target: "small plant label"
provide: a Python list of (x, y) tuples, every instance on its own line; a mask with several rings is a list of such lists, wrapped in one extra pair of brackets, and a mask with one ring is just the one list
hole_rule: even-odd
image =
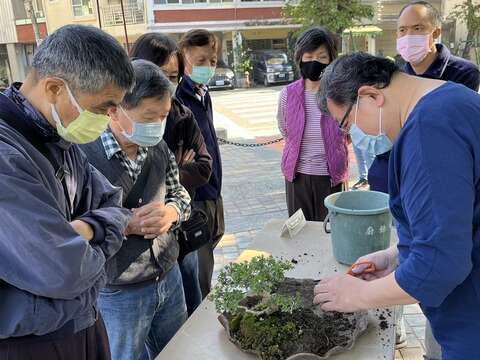
[(300, 209), (292, 215), (285, 223), (282, 228), (281, 235), (283, 237), (287, 237), (288, 235), (291, 239), (292, 238), (298, 234), (305, 226), (306, 224), (306, 220), (303, 212), (302, 209)]

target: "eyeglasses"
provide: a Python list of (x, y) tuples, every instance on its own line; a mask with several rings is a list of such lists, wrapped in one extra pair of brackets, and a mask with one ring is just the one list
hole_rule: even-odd
[(345, 127), (347, 118), (348, 118), (354, 106), (355, 102), (351, 103), (345, 114), (339, 123), (339, 127), (342, 132), (348, 133), (347, 129)]

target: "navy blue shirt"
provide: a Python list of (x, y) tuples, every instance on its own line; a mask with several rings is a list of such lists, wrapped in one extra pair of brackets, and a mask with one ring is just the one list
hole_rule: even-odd
[[(406, 64), (404, 70), (407, 74), (420, 76), (420, 77), (436, 79), (455, 82), (463, 85), (477, 92), (480, 84), (480, 72), (477, 66), (466, 60), (452, 55), (446, 46), (437, 43), (437, 58), (431, 65), (424, 74), (417, 75), (409, 63)], [(371, 190), (379, 191), (388, 193), (388, 161), (390, 152), (377, 156), (369, 169), (368, 178)]]
[(184, 76), (177, 89), (176, 96), (182, 103), (192, 111), (203, 135), (208, 152), (212, 158), (212, 173), (208, 183), (201, 187), (197, 188), (195, 197), (195, 201), (216, 200), (221, 196), (222, 174), (222, 168), (220, 152), (213, 122), (213, 115), (211, 99), (207, 90), (201, 100), (197, 91), (197, 86), (188, 76)]
[(396, 220), (399, 240), (398, 244), (400, 264), (394, 274), (400, 287), (420, 302), (422, 309), (429, 320), (435, 337), (442, 347), (443, 360), (453, 360), (480, 359), (480, 258), (480, 95), (464, 86), (448, 82), (423, 97), (411, 113), (395, 144), (390, 157), (389, 178), (390, 208)]
[(462, 58), (452, 55), (448, 48), (442, 44), (436, 44), (437, 52), (437, 57), (427, 70), (425, 73), (417, 75), (412, 67), (410, 63), (406, 63), (404, 70), (408, 75), (415, 75), (427, 78), (450, 81), (462, 84), (473, 90), (478, 91), (480, 83), (480, 71), (476, 65)]

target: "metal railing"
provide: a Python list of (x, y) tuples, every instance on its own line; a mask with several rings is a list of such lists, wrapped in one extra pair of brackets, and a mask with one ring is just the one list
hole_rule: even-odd
[[(124, 6), (125, 20), (126, 24), (141, 24), (145, 23), (145, 17), (144, 2), (130, 3), (125, 2)], [(102, 20), (103, 26), (108, 26), (123, 25), (123, 19), (121, 5), (119, 4), (110, 5), (101, 7)]]

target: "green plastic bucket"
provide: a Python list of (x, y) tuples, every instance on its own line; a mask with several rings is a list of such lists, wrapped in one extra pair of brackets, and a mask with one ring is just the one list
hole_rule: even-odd
[[(385, 249), (389, 247), (392, 221), (389, 209), (389, 195), (384, 193), (372, 191), (347, 191), (333, 194), (327, 197), (324, 202), (328, 210), (328, 215), (324, 222), (324, 229), (326, 233), (331, 233), (333, 252), (335, 259), (339, 262), (347, 265), (351, 265), (360, 257), (373, 252)], [(326, 228), (329, 222), (331, 229)]]

